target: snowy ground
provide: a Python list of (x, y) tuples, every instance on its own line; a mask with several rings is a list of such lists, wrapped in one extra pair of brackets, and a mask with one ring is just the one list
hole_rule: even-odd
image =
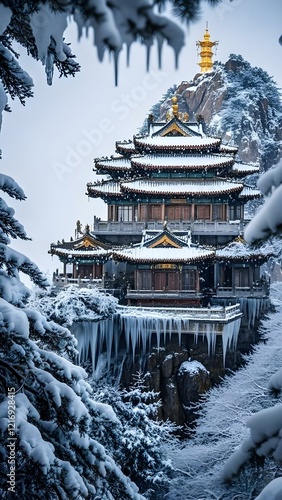
[(225, 379), (220, 386), (211, 390), (205, 400), (204, 408), (201, 413), (194, 439), (185, 443), (182, 448), (170, 451), (172, 460), (175, 467), (184, 472), (181, 476), (173, 481), (170, 493), (165, 496), (165, 500), (248, 500), (255, 499), (268, 482), (278, 476), (282, 476), (282, 470), (272, 461), (267, 459), (263, 469), (256, 464), (252, 464), (241, 472), (239, 477), (229, 484), (224, 484), (221, 477), (223, 466), (234, 450), (250, 434), (245, 424), (247, 419), (254, 413), (264, 408), (271, 407), (282, 402), (282, 398), (270, 394), (267, 388), (268, 380), (282, 365), (282, 328), (282, 283), (277, 283), (271, 286), (272, 301), (276, 308), (275, 312), (270, 313), (262, 322), (261, 331), (265, 340), (255, 348), (253, 354), (249, 356), (247, 365), (236, 373)]

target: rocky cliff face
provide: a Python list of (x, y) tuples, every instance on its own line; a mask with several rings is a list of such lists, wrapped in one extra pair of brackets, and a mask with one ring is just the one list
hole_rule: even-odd
[[(280, 91), (270, 76), (260, 68), (254, 68), (240, 56), (231, 55), (229, 60), (224, 64), (216, 63), (212, 71), (204, 74), (197, 74), (191, 82), (183, 82), (177, 87), (175, 92), (179, 99), (179, 111), (188, 112), (190, 121), (203, 119), (209, 133), (216, 136), (222, 137), (225, 143), (236, 144), (239, 148), (238, 157), (245, 162), (258, 162), (264, 171), (279, 161), (282, 156), (282, 104)], [(169, 96), (160, 107), (160, 116), (164, 118), (167, 111), (171, 106), (171, 100)]]

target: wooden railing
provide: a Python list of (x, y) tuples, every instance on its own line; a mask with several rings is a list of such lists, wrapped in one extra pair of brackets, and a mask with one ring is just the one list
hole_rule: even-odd
[[(170, 221), (167, 225), (170, 230), (184, 230), (191, 231), (195, 234), (199, 234), (208, 232), (212, 234), (223, 234), (227, 233), (236, 235), (241, 232), (245, 224), (241, 221), (216, 221), (198, 220), (196, 221)], [(96, 220), (94, 222), (94, 232), (101, 233), (141, 233), (144, 229), (155, 230), (161, 230), (163, 227), (163, 222), (157, 221), (147, 221), (149, 222), (133, 221), (128, 222), (116, 221), (111, 222)]]
[(239, 297), (250, 297), (254, 296), (257, 297), (261, 297), (267, 295), (268, 291), (268, 289), (267, 285), (264, 285), (260, 286), (256, 285), (252, 287), (217, 287), (215, 295), (217, 297), (230, 297), (234, 296)]
[(77, 287), (82, 288), (90, 287), (88, 288), (103, 288), (103, 284), (102, 279), (82, 278), (70, 278), (66, 276), (56, 276), (56, 274), (53, 278), (53, 285), (57, 287), (63, 287), (71, 285), (79, 286)]

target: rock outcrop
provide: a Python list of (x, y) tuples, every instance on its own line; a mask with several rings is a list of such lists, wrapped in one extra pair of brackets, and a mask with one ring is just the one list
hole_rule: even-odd
[[(239, 147), (238, 155), (241, 160), (248, 163), (259, 163), (264, 171), (280, 161), (282, 154), (282, 105), (278, 87), (269, 75), (260, 68), (254, 68), (240, 56), (231, 55), (229, 60), (224, 64), (216, 63), (212, 71), (204, 74), (197, 74), (191, 82), (182, 82), (174, 91), (178, 95), (180, 112), (188, 112), (190, 120), (203, 120), (210, 133), (223, 138), (226, 143), (235, 144)], [(160, 108), (160, 116), (164, 118), (166, 113), (171, 108), (171, 99), (167, 98)]]

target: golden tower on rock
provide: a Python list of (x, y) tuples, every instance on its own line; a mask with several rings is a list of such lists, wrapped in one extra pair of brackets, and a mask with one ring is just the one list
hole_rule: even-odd
[(214, 41), (213, 43), (210, 39), (210, 35), (208, 29), (208, 22), (206, 25), (206, 30), (202, 41), (197, 41), (196, 44), (199, 50), (199, 54), (201, 59), (199, 63), (201, 70), (202, 74), (211, 70), (213, 65), (212, 58), (214, 54), (212, 51), (212, 47), (217, 46), (219, 41)]

